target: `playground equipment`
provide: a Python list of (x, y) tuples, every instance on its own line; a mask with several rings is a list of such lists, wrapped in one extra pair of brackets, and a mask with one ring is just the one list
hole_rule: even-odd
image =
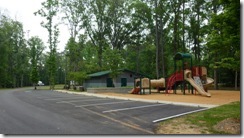
[[(130, 93), (135, 94), (145, 94), (145, 89), (149, 89), (149, 93), (151, 94), (151, 88), (156, 88), (158, 93), (161, 90), (165, 90), (166, 93), (169, 93), (170, 90), (174, 90), (175, 95), (176, 94), (176, 90), (178, 85), (181, 85), (181, 89), (183, 90), (183, 94), (185, 94), (185, 92), (186, 84), (190, 84), (192, 86), (191, 88), (191, 92), (193, 95), (193, 87), (199, 94), (209, 97), (212, 95), (208, 92), (208, 87), (215, 81), (211, 78), (207, 77), (207, 69), (204, 67), (192, 67), (192, 60), (191, 55), (187, 53), (185, 54), (181, 53), (177, 53), (174, 58), (175, 63), (174, 61), (175, 72), (169, 78), (165, 79), (166, 78), (161, 78), (157, 80), (153, 79), (151, 80), (148, 78), (143, 78), (135, 79), (135, 86), (130, 92)], [(182, 69), (178, 71), (176, 71), (176, 61), (181, 59), (182, 63)], [(185, 58), (190, 58), (190, 63), (191, 61), (190, 68), (185, 66), (186, 65), (184, 61)]]
[(195, 81), (192, 79), (192, 72), (189, 70), (184, 70), (185, 80), (189, 82), (201, 95), (204, 95), (209, 97), (212, 95), (209, 93), (205, 92), (204, 87), (203, 89), (203, 85), (201, 85), (201, 82)]
[(165, 87), (165, 79), (163, 78), (161, 78), (157, 80), (158, 79), (154, 79), (150, 80), (149, 78), (142, 78), (138, 79), (135, 79), (135, 85), (136, 83), (135, 89), (134, 87), (130, 93), (134, 94), (138, 94), (142, 88), (142, 92), (145, 93), (145, 89), (149, 89), (149, 93), (151, 93), (151, 88), (156, 88), (159, 93), (160, 89), (166, 88)]

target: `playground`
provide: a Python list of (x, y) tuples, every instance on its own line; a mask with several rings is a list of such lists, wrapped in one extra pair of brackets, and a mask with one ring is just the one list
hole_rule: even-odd
[(208, 76), (208, 72), (206, 67), (202, 66), (193, 66), (192, 59), (192, 55), (188, 53), (182, 53), (178, 52), (178, 53), (174, 55), (174, 72), (169, 77), (165, 78), (154, 79), (150, 78), (135, 78), (134, 83), (134, 87), (127, 93), (103, 92), (99, 92), (105, 95), (114, 96), (139, 99), (154, 100), (172, 102), (196, 104), (217, 105), (221, 105), (229, 103), (236, 101), (240, 101), (240, 91), (228, 90), (213, 90), (214, 79)]
[[(136, 78), (134, 81), (134, 88), (128, 93), (135, 94), (145, 94), (145, 90), (147, 89), (149, 90), (149, 94), (151, 94), (151, 89), (156, 89), (159, 93), (162, 89), (166, 94), (171, 93), (172, 90), (175, 95), (177, 93), (177, 89), (180, 85), (180, 88), (184, 95), (186, 94), (186, 89), (188, 89), (189, 93), (191, 90), (191, 94), (194, 94), (194, 90), (198, 92), (200, 94), (204, 96), (211, 97), (211, 93), (208, 92), (208, 87), (212, 85), (214, 83), (214, 79), (210, 78), (207, 73), (207, 68), (203, 66), (193, 66), (192, 59), (192, 55), (188, 53), (182, 53), (178, 52), (174, 57), (174, 73), (172, 74), (167, 78), (154, 79), (146, 78)], [(190, 61), (190, 67), (188, 64)]]

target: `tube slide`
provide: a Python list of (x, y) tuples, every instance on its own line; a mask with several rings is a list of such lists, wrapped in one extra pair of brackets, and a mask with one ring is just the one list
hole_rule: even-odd
[(198, 85), (196, 83), (191, 77), (191, 71), (190, 70), (186, 70), (184, 73), (185, 77), (185, 80), (189, 82), (200, 94), (206, 96), (211, 97), (211, 94), (206, 92), (205, 91), (205, 90)]
[(165, 87), (165, 79), (163, 78), (161, 78), (157, 80), (151, 80), (151, 87)]

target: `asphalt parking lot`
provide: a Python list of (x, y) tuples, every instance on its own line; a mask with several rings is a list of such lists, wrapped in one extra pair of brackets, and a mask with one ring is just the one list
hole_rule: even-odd
[[(63, 127), (61, 132), (40, 130), (28, 131), (28, 128), (22, 133), (27, 134), (32, 134), (32, 131), (35, 134), (54, 134), (58, 133), (65, 134), (154, 134), (154, 131), (159, 122), (172, 117), (176, 117), (182, 115), (208, 109), (205, 107), (191, 106), (177, 105), (166, 103), (155, 103), (140, 101), (128, 100), (124, 100), (120, 99), (82, 95), (62, 93), (54, 91), (44, 90), (26, 90), (19, 92), (14, 92), (13, 95), (17, 98), (26, 103), (31, 105), (36, 109), (40, 109), (53, 113), (66, 118), (62, 119), (57, 119), (57, 121), (64, 121), (62, 125)], [(77, 127), (71, 131), (66, 128), (69, 125)], [(69, 122), (75, 121), (73, 120), (77, 120), (77, 124), (71, 125), (73, 124)], [(45, 119), (49, 115), (44, 114), (41, 118)], [(21, 131), (16, 130), (15, 133), (21, 133)], [(42, 128), (42, 127), (37, 124), (37, 128)], [(11, 134), (10, 130), (5, 132)], [(69, 121), (70, 118), (73, 121)], [(45, 125), (45, 121), (43, 124)]]

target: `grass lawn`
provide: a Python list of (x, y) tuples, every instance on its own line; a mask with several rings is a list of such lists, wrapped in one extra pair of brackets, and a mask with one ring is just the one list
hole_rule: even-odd
[(160, 123), (160, 124), (157, 130), (157, 133), (162, 134), (240, 134), (240, 127), (241, 119), (240, 115), (241, 107), (241, 103), (239, 102), (235, 102), (228, 104), (213, 108), (212, 108), (208, 110), (188, 115), (173, 119), (168, 120)]
[[(37, 89), (45, 90), (49, 90), (50, 88), (50, 86), (48, 85), (44, 85), (46, 86), (37, 86)], [(58, 90), (63, 89), (64, 85), (65, 84), (58, 84), (56, 85), (55, 86), (55, 90)], [(33, 88), (34, 88), (34, 87), (33, 86)]]

